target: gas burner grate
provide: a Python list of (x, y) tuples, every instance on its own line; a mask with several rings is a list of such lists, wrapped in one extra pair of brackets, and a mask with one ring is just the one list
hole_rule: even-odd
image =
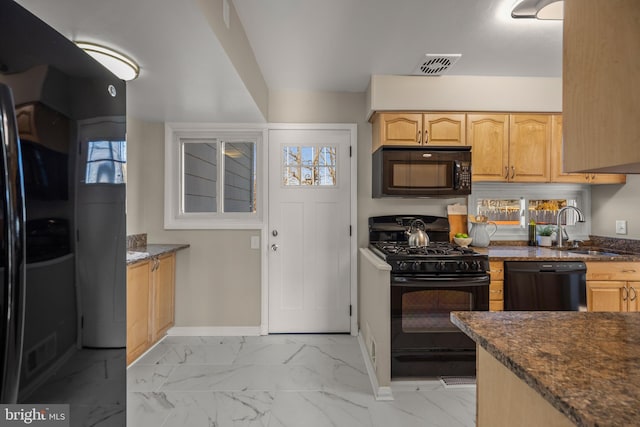
[(407, 255), (438, 256), (452, 256), (474, 254), (475, 252), (468, 248), (464, 248), (445, 242), (433, 242), (428, 246), (409, 246), (405, 244), (394, 243), (390, 244), (386, 243), (377, 243), (375, 246), (382, 251), (387, 254)]

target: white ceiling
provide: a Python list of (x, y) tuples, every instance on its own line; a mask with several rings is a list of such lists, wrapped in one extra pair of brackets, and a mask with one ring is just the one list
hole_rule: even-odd
[[(282, 89), (360, 92), (366, 90), (371, 74), (412, 74), (425, 53), (460, 53), (463, 57), (449, 69), (448, 75), (562, 76), (562, 21), (514, 20), (509, 15), (513, 0), (233, 0), (269, 89)], [(138, 79), (128, 83), (128, 113), (146, 120), (171, 121), (255, 122), (264, 120), (199, 9), (196, 0), (17, 0), (21, 4), (69, 38), (100, 42), (119, 49), (140, 62), (142, 72)]]

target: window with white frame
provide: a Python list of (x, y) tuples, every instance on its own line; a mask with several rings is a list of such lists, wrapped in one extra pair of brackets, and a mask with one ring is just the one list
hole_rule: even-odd
[(477, 215), (486, 216), (488, 221), (495, 222), (498, 227), (496, 233), (492, 236), (492, 240), (527, 240), (528, 231), (527, 226), (533, 220), (539, 227), (555, 226), (557, 222), (557, 214), (562, 207), (569, 206), (577, 207), (584, 213), (586, 222), (579, 222), (575, 211), (570, 210), (561, 215), (560, 222), (567, 232), (571, 240), (588, 240), (590, 232), (590, 187), (577, 184), (510, 184), (476, 183), (472, 194), (468, 200), (468, 212), (470, 217)]
[(167, 124), (165, 145), (166, 159), (166, 181), (165, 228), (254, 228), (260, 225), (262, 214), (261, 190), (262, 186), (261, 165), (263, 130), (223, 130), (179, 129)]

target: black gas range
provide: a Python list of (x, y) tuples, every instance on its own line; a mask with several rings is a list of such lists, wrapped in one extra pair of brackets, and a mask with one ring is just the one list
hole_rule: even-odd
[[(485, 311), (489, 309), (489, 262), (487, 256), (449, 242), (449, 224), (447, 218), (434, 216), (410, 215), (376, 216), (369, 219), (369, 249), (391, 266), (391, 378), (475, 375), (475, 343), (450, 322), (450, 311)], [(408, 231), (417, 219), (421, 221), (430, 241), (427, 246), (410, 246), (408, 242)]]

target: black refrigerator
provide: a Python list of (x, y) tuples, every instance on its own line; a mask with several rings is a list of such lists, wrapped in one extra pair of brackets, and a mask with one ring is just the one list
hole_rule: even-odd
[[(91, 417), (111, 421), (110, 425), (123, 425), (126, 397), (126, 232), (125, 209), (126, 168), (126, 83), (120, 80), (68, 40), (12, 0), (0, 0), (0, 133), (2, 149), (0, 181), (2, 197), (0, 216), (2, 287), (0, 298), (0, 367), (1, 373), (0, 404), (70, 404), (71, 426), (92, 425)], [(91, 372), (98, 365), (99, 374)]]

